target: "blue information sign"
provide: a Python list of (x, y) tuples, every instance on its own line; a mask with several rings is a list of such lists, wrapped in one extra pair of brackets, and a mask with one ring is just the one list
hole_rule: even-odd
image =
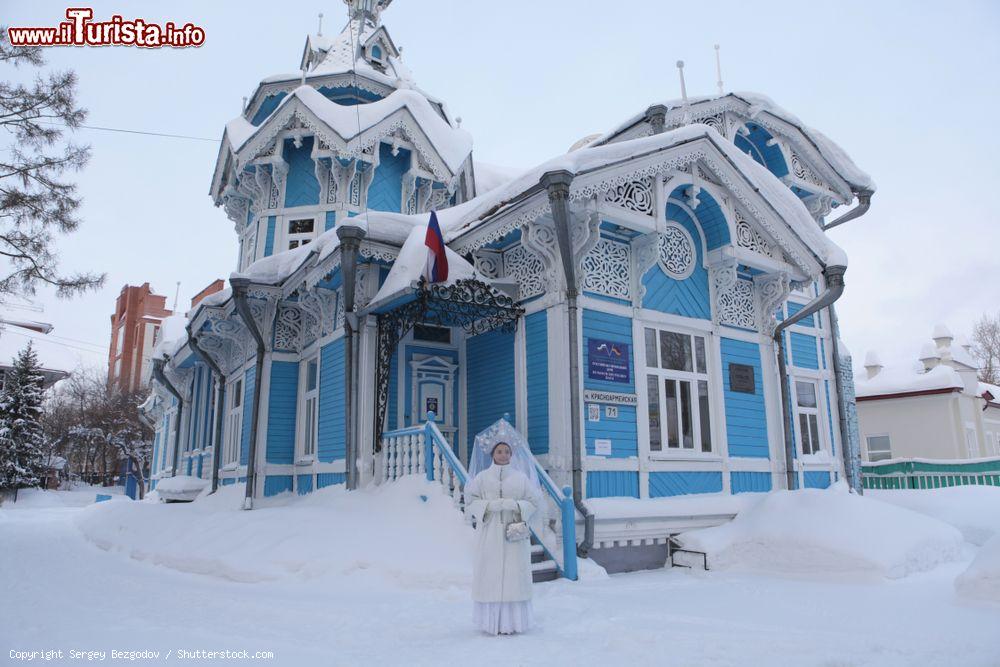
[(588, 378), (595, 380), (622, 383), (630, 383), (629, 354), (629, 344), (607, 340), (588, 338)]

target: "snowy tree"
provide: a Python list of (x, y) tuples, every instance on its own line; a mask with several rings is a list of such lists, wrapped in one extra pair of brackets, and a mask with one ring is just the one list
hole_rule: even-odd
[[(7, 145), (0, 145), (0, 256), (6, 259), (6, 265), (0, 268), (0, 294), (33, 294), (38, 284), (52, 285), (59, 296), (69, 296), (102, 285), (104, 274), (82, 273), (64, 275), (59, 273), (54, 234), (72, 233), (79, 225), (77, 212), (81, 203), (74, 184), (64, 178), (66, 172), (82, 169), (89, 159), (89, 148), (62, 140), (66, 128), (77, 129), (86, 118), (86, 111), (76, 104), (76, 75), (71, 71), (47, 74), (36, 73), (31, 84), (0, 80), (0, 127)], [(0, 26), (0, 64), (11, 66), (5, 71), (10, 72), (22, 65), (37, 68), (44, 65), (43, 50), (38, 47), (12, 47), (8, 41), (6, 27)]]
[(41, 422), (41, 416), (44, 388), (44, 377), (36, 354), (30, 343), (19, 353), (0, 393), (0, 488), (17, 488), (38, 485), (43, 474), (47, 458), (47, 450)]
[(979, 379), (984, 382), (992, 384), (1000, 384), (1000, 313), (994, 316), (984, 315), (975, 325), (972, 337), (973, 349), (979, 363)]

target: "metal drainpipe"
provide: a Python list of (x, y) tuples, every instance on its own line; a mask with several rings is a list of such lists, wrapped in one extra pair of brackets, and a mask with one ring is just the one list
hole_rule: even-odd
[[(835, 383), (838, 399), (838, 412), (841, 436), (842, 454), (849, 483), (854, 491), (863, 495), (863, 487), (861, 483), (856, 452), (851, 449), (850, 427), (848, 422), (847, 407), (843, 399), (844, 395), (842, 380), (842, 371), (839, 345), (840, 337), (839, 320), (837, 316), (835, 307), (831, 304), (828, 309), (831, 329), (833, 365), (835, 376)], [(828, 224), (821, 226), (824, 231), (861, 217), (868, 212), (873, 194), (871, 190), (861, 190), (855, 193), (859, 201), (858, 206)]]
[(172, 459), (172, 468), (171, 477), (176, 476), (177, 472), (178, 456), (181, 420), (183, 412), (183, 400), (179, 392), (174, 386), (166, 377), (163, 371), (166, 359), (153, 359), (153, 374), (157, 381), (161, 383), (174, 397), (178, 403), (178, 407), (174, 429), (174, 445)]
[(585, 525), (585, 536), (578, 548), (579, 555), (585, 557), (592, 546), (594, 534), (594, 515), (582, 501), (582, 461), (581, 448), (582, 442), (580, 430), (582, 416), (579, 387), (580, 382), (577, 301), (578, 292), (569, 221), (569, 209), (568, 204), (569, 188), (574, 175), (565, 169), (544, 173), (539, 183), (548, 191), (566, 286), (569, 332), (570, 397), (572, 481), (574, 504), (584, 517)]
[(782, 333), (785, 329), (835, 302), (842, 294), (845, 286), (844, 277), (846, 266), (828, 266), (824, 272), (827, 288), (824, 292), (808, 303), (798, 312), (779, 323), (773, 334), (777, 350), (784, 432), (786, 475), (787, 490), (795, 487), (794, 452), (794, 441), (791, 430), (790, 399)]
[(255, 340), (257, 345), (255, 365), (255, 378), (250, 431), (246, 490), (244, 509), (252, 509), (256, 479), (255, 469), (256, 459), (259, 411), (262, 383), (263, 366), (266, 347), (262, 336), (254, 320), (247, 301), (246, 291), (249, 281), (242, 279), (236, 279), (231, 278), (230, 282), (233, 290), (233, 297), (237, 312)]
[(357, 316), (354, 312), (358, 249), (366, 234), (363, 228), (348, 223), (337, 227), (337, 235), (340, 240), (341, 253), (342, 292), (344, 300), (344, 327), (345, 353), (344, 366), (345, 396), (344, 410), (345, 420), (345, 465), (346, 487), (349, 491), (357, 487), (357, 471), (356, 467), (357, 451), (354, 440), (356, 431), (354, 420), (354, 402), (356, 390), (354, 379)]
[(192, 335), (189, 325), (188, 329), (190, 345), (208, 365), (215, 377), (216, 391), (216, 407), (215, 426), (213, 436), (213, 455), (212, 494), (218, 490), (223, 417), (224, 419), (225, 385), (225, 375), (214, 361), (199, 345), (197, 336)]
[(873, 192), (869, 190), (861, 190), (856, 193), (859, 202), (858, 206), (827, 224), (821, 226), (822, 230), (825, 231), (860, 217), (867, 213), (870, 207), (870, 203)]

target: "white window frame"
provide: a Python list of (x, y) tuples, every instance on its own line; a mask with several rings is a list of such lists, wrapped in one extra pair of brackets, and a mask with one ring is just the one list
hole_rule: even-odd
[(226, 434), (223, 463), (227, 468), (234, 469), (239, 465), (240, 444), (242, 433), (244, 390), (244, 376), (241, 372), (240, 375), (230, 382), (227, 389)]
[[(642, 402), (641, 410), (645, 412), (644, 426), (648, 447), (648, 455), (651, 460), (670, 460), (680, 458), (718, 459), (719, 444), (712, 427), (713, 416), (718, 414), (719, 408), (715, 397), (714, 370), (711, 335), (709, 331), (691, 330), (661, 322), (641, 322), (640, 332), (644, 366), (639, 369), (636, 380)], [(676, 410), (678, 445), (673, 447), (669, 443), (669, 432), (665, 417), (667, 413), (666, 380), (690, 383), (691, 448), (683, 447), (683, 426), (680, 384), (674, 398)], [(661, 331), (688, 337), (690, 341), (692, 371), (676, 370), (662, 368), (659, 361)], [(658, 406), (660, 421), (660, 449), (654, 449), (649, 411), (650, 397), (648, 382), (650, 376), (656, 376)], [(655, 359), (650, 359), (646, 351), (646, 330), (656, 331)], [(705, 383), (708, 402), (708, 415), (702, 419), (699, 386), (701, 382)], [(698, 371), (697, 338), (703, 340), (704, 371)], [(702, 427), (703, 420), (707, 429), (709, 451), (703, 451)]]
[[(865, 446), (869, 462), (877, 462), (892, 459), (892, 448), (891, 437), (889, 433), (875, 433), (865, 435)], [(876, 458), (872, 458), (872, 452), (870, 443), (872, 438), (883, 438), (884, 436), (889, 442), (889, 450), (886, 452), (887, 456)], [(882, 454), (881, 450), (879, 450), (879, 454)]]
[[(796, 436), (798, 451), (800, 456), (810, 456), (828, 450), (828, 445), (824, 436), (824, 426), (821, 412), (823, 404), (819, 379), (801, 375), (792, 375), (791, 379), (793, 391), (794, 432)], [(816, 431), (815, 436), (817, 441), (813, 443), (812, 451), (806, 452), (804, 447), (803, 430), (801, 426), (801, 415), (815, 416)], [(800, 406), (798, 398), (799, 391), (798, 383), (810, 384), (814, 387), (815, 407)]]
[[(297, 415), (297, 462), (308, 462), (316, 459), (318, 443), (318, 418), (320, 375), (320, 359), (318, 354), (302, 360), (300, 364)], [(311, 390), (308, 386), (309, 378), (309, 368), (310, 364), (315, 364), (315, 384)]]
[[(309, 213), (304, 213), (296, 215), (289, 214), (282, 217), (282, 243), (281, 250), (288, 250), (293, 249), (291, 245), (294, 241), (296, 247), (309, 244), (319, 235), (320, 231), (321, 220), (325, 219), (325, 214)], [(290, 232), (290, 225), (296, 221), (312, 220), (313, 227), (311, 232), (302, 232), (294, 233)]]

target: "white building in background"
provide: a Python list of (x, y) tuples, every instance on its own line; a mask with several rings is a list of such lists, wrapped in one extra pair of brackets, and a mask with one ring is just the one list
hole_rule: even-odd
[(1000, 387), (978, 381), (977, 364), (967, 343), (956, 340), (947, 327), (939, 324), (934, 328), (932, 339), (921, 350), (919, 362), (905, 368), (891, 369), (883, 367), (877, 352), (869, 351), (865, 360), (865, 374), (856, 378), (857, 408), (864, 460), (874, 462), (893, 458), (970, 459), (1000, 455)]

